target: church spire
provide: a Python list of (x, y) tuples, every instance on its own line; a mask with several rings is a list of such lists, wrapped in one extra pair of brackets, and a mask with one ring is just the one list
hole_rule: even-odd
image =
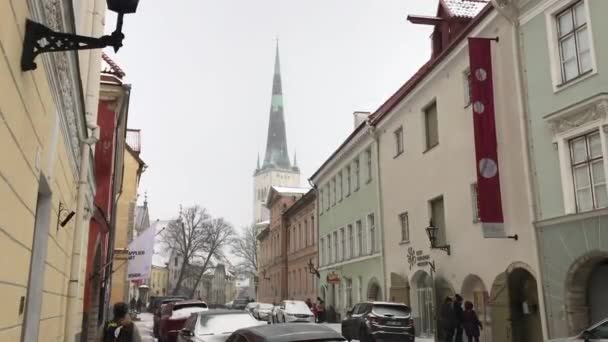
[(263, 168), (270, 167), (289, 169), (291, 165), (287, 149), (286, 133), (282, 92), (282, 82), (281, 78), (278, 39), (277, 41), (272, 92), (272, 96), (267, 141), (266, 151), (263, 164)]

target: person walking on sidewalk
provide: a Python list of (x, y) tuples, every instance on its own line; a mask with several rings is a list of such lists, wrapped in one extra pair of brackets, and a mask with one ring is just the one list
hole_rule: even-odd
[(119, 302), (113, 305), (113, 314), (114, 316), (112, 320), (105, 323), (100, 342), (142, 342), (141, 336), (136, 326), (131, 320), (129, 313), (129, 306), (123, 302)]
[(453, 342), (453, 339), (455, 327), (455, 323), (453, 306), (453, 302), (452, 298), (448, 296), (445, 299), (442, 305), (440, 313), (441, 321), (441, 327), (443, 334), (443, 341), (448, 342)]
[(454, 318), (453, 322), (454, 322), (455, 333), (454, 342), (463, 342), (463, 307), (462, 309), (463, 297), (456, 293), (453, 308), (454, 314)]
[(469, 301), (465, 301), (465, 310), (463, 314), (463, 322), (464, 330), (467, 336), (469, 342), (479, 342), (480, 331), (483, 327), (476, 313), (473, 309), (473, 303)]

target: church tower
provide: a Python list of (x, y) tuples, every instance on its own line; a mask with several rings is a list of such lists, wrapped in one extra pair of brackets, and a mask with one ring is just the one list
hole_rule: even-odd
[(296, 164), (295, 156), (293, 164), (290, 161), (288, 152), (284, 112), (278, 43), (277, 41), (275, 60), (273, 80), (271, 104), (265, 155), (262, 165), (260, 165), (259, 155), (254, 175), (254, 223), (259, 223), (269, 220), (269, 212), (265, 207), (266, 197), (271, 186), (300, 187), (300, 171)]

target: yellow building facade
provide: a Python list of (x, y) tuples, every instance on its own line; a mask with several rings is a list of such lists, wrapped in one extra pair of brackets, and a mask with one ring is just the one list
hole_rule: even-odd
[(122, 190), (117, 204), (115, 234), (114, 247), (114, 258), (112, 270), (111, 295), (110, 305), (117, 302), (129, 302), (130, 283), (127, 279), (127, 267), (128, 245), (133, 236), (135, 210), (138, 194), (137, 192), (140, 178), (146, 166), (144, 162), (139, 158), (139, 151), (137, 151), (127, 145), (124, 155), (124, 168)]
[(150, 283), (150, 296), (163, 296), (167, 295), (168, 287), (168, 280), (169, 274), (168, 267), (164, 266), (165, 267), (153, 265), (152, 268)]
[[(37, 70), (22, 72), (20, 63), (26, 18), (42, 23), (57, 31), (78, 33), (83, 35), (96, 36), (103, 32), (105, 2), (96, 0), (81, 1), (73, 9), (69, 0), (2, 0), (0, 4), (0, 121), (0, 251), (0, 302), (4, 304), (0, 314), (0, 341), (79, 341), (82, 322), (84, 275), (87, 255), (86, 246), (90, 218), (92, 213), (95, 183), (91, 169), (92, 147), (96, 140), (96, 122), (99, 87), (100, 51), (91, 51), (43, 54), (36, 58)], [(66, 220), (72, 212), (71, 220)]]

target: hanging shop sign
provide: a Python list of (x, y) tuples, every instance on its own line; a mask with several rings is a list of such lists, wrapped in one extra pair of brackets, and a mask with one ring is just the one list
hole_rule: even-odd
[(329, 273), (328, 272), (326, 279), (328, 284), (339, 284), (341, 281), (340, 275), (333, 271)]
[(407, 259), (409, 266), (410, 270), (415, 266), (419, 267), (423, 267), (427, 266), (431, 262), (430, 255), (426, 254), (421, 250), (419, 250), (415, 251), (413, 247), (409, 247), (408, 250), (407, 255)]

